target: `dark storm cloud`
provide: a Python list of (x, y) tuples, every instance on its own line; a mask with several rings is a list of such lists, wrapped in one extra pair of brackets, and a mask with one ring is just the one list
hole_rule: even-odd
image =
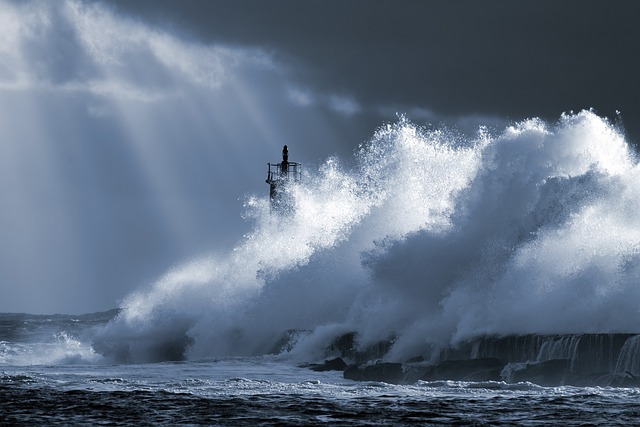
[(369, 1), (363, 0), (341, 1), (176, 1), (167, 0), (137, 1), (111, 0), (119, 9), (153, 21), (171, 25), (186, 33), (207, 41), (264, 48), (289, 65), (294, 79), (319, 91), (351, 96), (369, 115), (384, 106), (427, 109), (442, 117), (482, 114), (514, 119), (536, 116), (555, 119), (563, 111), (593, 108), (601, 114), (612, 117), (620, 110), (631, 137), (636, 140), (640, 135), (640, 108), (637, 102), (636, 76), (640, 73), (640, 28), (636, 23), (640, 4), (632, 1)]

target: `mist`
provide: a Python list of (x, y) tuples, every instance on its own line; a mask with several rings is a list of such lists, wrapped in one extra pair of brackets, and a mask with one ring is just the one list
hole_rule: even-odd
[(274, 62), (267, 51), (202, 43), (127, 17), (103, 3), (72, 1), (3, 2), (0, 7), (3, 40), (0, 44), (0, 133), (0, 184), (3, 209), (0, 213), (0, 312), (83, 313), (118, 307), (129, 292), (160, 277), (170, 267), (201, 255), (232, 247), (249, 226), (241, 217), (243, 199), (249, 195), (269, 192), (264, 183), (267, 162), (277, 160), (283, 143), (289, 143), (296, 160), (317, 163), (331, 154), (345, 151), (344, 142), (352, 132), (343, 127), (329, 124), (327, 118), (344, 116), (327, 101), (317, 100), (288, 80), (286, 67)]
[(166, 356), (167, 348), (184, 348), (191, 359), (269, 353), (284, 334), (300, 333), (288, 355), (305, 361), (323, 357), (327, 343), (344, 333), (357, 332), (362, 347), (387, 339), (395, 343), (388, 357), (400, 359), (486, 335), (634, 332), (638, 326), (639, 225), (636, 216), (640, 195), (634, 186), (639, 172), (636, 156), (617, 127), (590, 111), (563, 115), (554, 124), (531, 118), (493, 134), (482, 127), (472, 139), (446, 129), (426, 129), (403, 118), (381, 129), (355, 153), (353, 163), (331, 158), (289, 190), (293, 198), (291, 213), (272, 211), (266, 197), (248, 198), (245, 215), (254, 225), (231, 252), (196, 260), (169, 271), (160, 281), (129, 296), (119, 317), (96, 340), (98, 352), (129, 361), (152, 361)]

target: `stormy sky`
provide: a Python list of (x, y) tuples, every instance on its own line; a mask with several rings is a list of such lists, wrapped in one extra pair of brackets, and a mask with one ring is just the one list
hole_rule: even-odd
[(250, 194), (266, 195), (266, 161), (278, 161), (282, 145), (289, 144), (292, 159), (312, 167), (332, 155), (348, 160), (354, 148), (371, 137), (377, 127), (405, 114), (417, 124), (450, 126), (471, 133), (480, 125), (499, 127), (531, 116), (556, 121), (562, 112), (593, 108), (597, 113), (623, 125), (629, 142), (640, 142), (640, 110), (636, 80), (640, 72), (640, 29), (636, 22), (640, 7), (636, 1), (381, 1), (307, 1), (116, 0), (6, 1), (0, 2), (0, 192), (0, 312), (81, 313), (113, 308), (131, 291), (152, 282), (173, 266), (202, 254), (230, 250), (250, 225), (241, 218), (243, 200)]
[(170, 0), (139, 2), (112, 0), (120, 9), (157, 24), (170, 24), (205, 42), (257, 47), (270, 53), (291, 72), (292, 80), (314, 92), (340, 94), (352, 100), (359, 108), (360, 113), (375, 124), (395, 108), (431, 119), (453, 121), (457, 118), (477, 115), (513, 119), (536, 116), (555, 119), (562, 112), (593, 107), (599, 114), (614, 117), (619, 110), (635, 139), (639, 130), (636, 79), (639, 69), (640, 30), (636, 22), (640, 8), (635, 1), (511, 1), (507, 0), (409, 1), (259, 1), (196, 1), (175, 2)]

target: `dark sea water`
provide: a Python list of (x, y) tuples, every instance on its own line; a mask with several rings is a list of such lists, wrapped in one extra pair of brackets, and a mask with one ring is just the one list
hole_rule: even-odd
[(634, 425), (640, 422), (640, 388), (560, 387), (541, 387), (531, 383), (477, 382), (420, 382), (410, 385), (394, 385), (378, 382), (357, 382), (344, 379), (339, 371), (315, 372), (284, 356), (240, 357), (140, 364), (113, 363), (96, 353), (85, 339), (116, 314), (111, 312), (80, 316), (36, 316), (9, 314), (0, 315), (0, 425), (317, 425), (321, 424), (342, 425), (560, 425), (573, 426), (596, 425)]
[(97, 424), (120, 425), (143, 424), (248, 425), (314, 425), (321, 424), (356, 425), (393, 425), (418, 423), (424, 425), (564, 425), (571, 426), (594, 425), (634, 425), (640, 422), (639, 389), (545, 388), (526, 383), (511, 385), (500, 383), (420, 383), (410, 386), (398, 386), (381, 383), (358, 383), (342, 380), (340, 373), (320, 374), (275, 361), (242, 359), (200, 363), (156, 364), (149, 366), (97, 366), (83, 365), (72, 367), (39, 366), (27, 368), (5, 367), (0, 378), (0, 419), (3, 424), (31, 424), (40, 425)]

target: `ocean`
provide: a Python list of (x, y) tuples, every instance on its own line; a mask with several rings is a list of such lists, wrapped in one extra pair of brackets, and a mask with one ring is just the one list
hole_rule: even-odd
[[(640, 369), (640, 196), (637, 154), (618, 127), (590, 111), (563, 115), (556, 124), (534, 118), (500, 130), (480, 129), (475, 137), (462, 136), (451, 130), (420, 127), (403, 118), (381, 127), (348, 163), (333, 157), (316, 169), (305, 168), (300, 182), (283, 185), (288, 205), (274, 210), (267, 195), (246, 197), (244, 217), (253, 227), (231, 251), (207, 255), (169, 269), (162, 277), (125, 297), (118, 310), (79, 316), (0, 314), (0, 423), (5, 424), (66, 425), (70, 424), (313, 425), (324, 423), (343, 425), (604, 425), (637, 424)], [(307, 366), (340, 355), (349, 363), (422, 361), (426, 364), (442, 362), (443, 349), (484, 363), (493, 370), (472, 373), (457, 382), (436, 369), (439, 380), (363, 381), (346, 380), (341, 371), (316, 372)], [(341, 337), (353, 337), (352, 347), (340, 350)]]
[(584, 387), (542, 387), (529, 382), (509, 383), (502, 381), (467, 382), (463, 381), (421, 381), (408, 385), (395, 385), (382, 382), (359, 382), (344, 379), (341, 371), (315, 372), (285, 355), (213, 358), (151, 363), (116, 363), (93, 351), (90, 342), (84, 341), (116, 315), (116, 311), (80, 316), (37, 316), (17, 314), (0, 314), (0, 425), (310, 425), (476, 425), (569, 426), (637, 424), (640, 419), (640, 388)]

